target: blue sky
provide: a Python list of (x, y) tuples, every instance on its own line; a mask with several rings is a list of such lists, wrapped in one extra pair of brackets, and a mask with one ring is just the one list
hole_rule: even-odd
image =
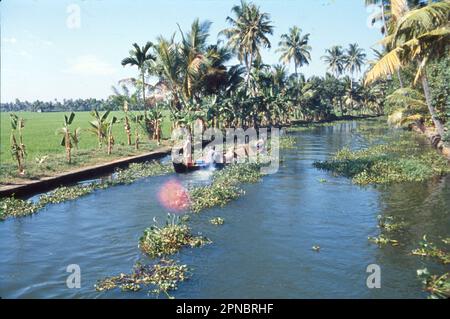
[[(168, 36), (177, 30), (177, 22), (186, 31), (195, 18), (212, 21), (210, 42), (215, 42), (218, 32), (227, 26), (225, 20), (233, 4), (238, 4), (238, 0), (72, 0), (4, 0), (0, 2), (1, 18), (1, 102), (12, 101), (18, 98), (22, 100), (48, 100), (68, 98), (105, 98), (111, 94), (111, 88), (118, 80), (136, 75), (137, 69), (128, 67), (124, 68), (120, 65), (121, 59), (127, 56), (133, 42), (144, 44), (147, 40), (154, 41), (158, 35)], [(327, 69), (320, 58), (326, 48), (336, 44), (345, 46), (355, 41), (368, 51), (379, 39), (380, 35), (377, 29), (369, 27), (367, 22), (371, 14), (364, 6), (364, 0), (254, 0), (264, 11), (270, 13), (276, 31), (271, 38), (273, 48), (263, 52), (264, 63), (278, 63), (278, 55), (275, 51), (280, 35), (287, 32), (292, 25), (297, 25), (311, 35), (312, 63), (300, 70), (307, 75), (323, 75)], [(77, 16), (76, 8), (80, 8), (79, 23), (71, 18)]]

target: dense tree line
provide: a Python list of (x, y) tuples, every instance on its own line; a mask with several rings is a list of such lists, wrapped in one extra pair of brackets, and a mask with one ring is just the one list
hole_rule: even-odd
[(90, 98), (88, 99), (65, 99), (61, 101), (56, 100), (52, 101), (43, 101), (37, 100), (33, 102), (23, 101), (17, 99), (13, 102), (1, 103), (0, 107), (0, 111), (5, 112), (30, 111), (33, 112), (47, 112), (88, 111), (95, 109), (102, 111), (107, 110), (118, 110), (122, 107), (108, 99), (107, 100)]

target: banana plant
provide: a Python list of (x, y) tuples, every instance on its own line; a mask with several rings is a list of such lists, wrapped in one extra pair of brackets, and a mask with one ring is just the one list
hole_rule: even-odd
[(150, 124), (152, 128), (151, 128), (153, 132), (153, 136), (152, 138), (156, 140), (159, 146), (160, 142), (161, 136), (161, 123), (163, 118), (163, 114), (161, 108), (157, 105), (156, 105), (148, 111), (148, 119)]
[(69, 164), (70, 164), (72, 160), (71, 151), (73, 147), (74, 144), (77, 149), (79, 140), (80, 128), (78, 128), (73, 132), (70, 131), (70, 125), (72, 124), (75, 117), (75, 113), (72, 112), (69, 116), (65, 115), (64, 116), (64, 124), (62, 128), (60, 129), (58, 133), (63, 136), (60, 145), (64, 147), (65, 147), (66, 155), (66, 159)]
[[(12, 156), (16, 159), (18, 167), (19, 174), (24, 176), (25, 170), (25, 159), (26, 153), (25, 146), (23, 143), (22, 129), (24, 128), (24, 119), (19, 117), (15, 114), (10, 114), (11, 130), (11, 135), (10, 139), (11, 147), (11, 152)], [(18, 137), (15, 136), (17, 131)]]
[(131, 129), (130, 122), (128, 114), (128, 102), (126, 101), (124, 101), (123, 109), (124, 113), (124, 117), (123, 119), (125, 132), (127, 136), (127, 143), (130, 147), (131, 143)]
[(112, 152), (112, 148), (114, 144), (114, 139), (112, 130), (113, 126), (117, 121), (117, 119), (114, 115), (109, 122), (107, 124), (107, 137), (108, 143), (107, 152), (109, 156)]
[(97, 110), (95, 110), (91, 112), (91, 116), (93, 116), (94, 120), (90, 122), (91, 127), (90, 131), (97, 136), (99, 149), (100, 148), (102, 147), (103, 140), (104, 142), (107, 138), (107, 129), (108, 123), (107, 121), (110, 111), (106, 111), (102, 116)]
[(140, 137), (138, 126), (142, 125), (143, 117), (143, 115), (134, 115), (132, 119), (133, 122), (136, 123), (135, 128), (135, 149), (137, 150), (139, 149)]

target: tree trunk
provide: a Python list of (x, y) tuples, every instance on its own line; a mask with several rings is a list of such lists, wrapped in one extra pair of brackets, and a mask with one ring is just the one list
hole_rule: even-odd
[(127, 143), (130, 147), (131, 143), (131, 130), (128, 117), (126, 114), (125, 119), (125, 129), (127, 136)]
[(436, 129), (438, 134), (442, 137), (444, 134), (444, 127), (442, 123), (438, 117), (437, 114), (436, 110), (432, 104), (431, 92), (430, 90), (426, 72), (424, 69), (421, 77), (422, 83), (423, 88), (426, 101), (431, 117)]
[(70, 138), (70, 134), (68, 130), (68, 128), (65, 135), (65, 141), (66, 155), (66, 159), (69, 164), (71, 163), (71, 149)]
[(145, 74), (143, 70), (142, 73), (142, 85), (143, 93), (142, 91), (143, 97), (143, 101), (144, 113), (146, 119), (147, 117), (146, 100), (145, 95)]

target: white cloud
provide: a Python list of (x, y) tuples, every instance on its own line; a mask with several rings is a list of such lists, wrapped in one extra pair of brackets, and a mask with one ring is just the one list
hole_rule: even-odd
[(15, 44), (17, 43), (17, 39), (14, 37), (6, 37), (2, 39), (3, 42), (11, 44)]
[(106, 62), (100, 59), (94, 55), (82, 55), (84, 56), (79, 56), (74, 59), (69, 59), (68, 61), (69, 67), (62, 71), (70, 74), (83, 75), (90, 75), (105, 76), (112, 75), (116, 73), (116, 69)]

